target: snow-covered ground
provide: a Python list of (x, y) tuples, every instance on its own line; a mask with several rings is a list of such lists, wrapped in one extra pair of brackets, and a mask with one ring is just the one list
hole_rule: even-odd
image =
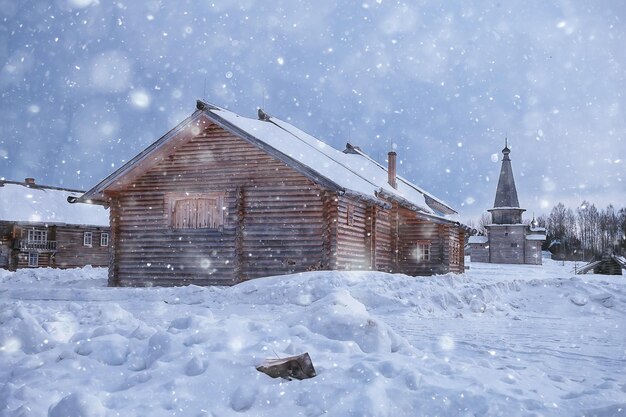
[[(238, 415), (271, 416), (615, 416), (626, 415), (626, 278), (605, 276), (573, 276), (573, 263), (557, 263), (546, 259), (544, 267), (474, 264), (466, 274), (419, 278), (371, 272), (315, 272), (255, 280), (230, 288), (203, 287), (123, 289), (106, 287), (106, 269), (0, 271), (0, 416), (227, 416)], [(264, 359), (297, 354), (309, 351), (318, 375), (302, 382), (273, 379), (254, 370)]]

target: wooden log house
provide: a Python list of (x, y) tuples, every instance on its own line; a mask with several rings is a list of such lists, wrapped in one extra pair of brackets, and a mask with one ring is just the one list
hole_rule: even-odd
[(68, 203), (67, 198), (80, 196), (84, 191), (36, 184), (34, 178), (27, 178), (24, 182), (0, 181), (0, 268), (11, 270), (40, 267), (71, 268), (89, 265), (103, 267), (109, 264), (109, 246), (110, 236), (108, 214), (104, 208), (95, 206), (73, 206)]
[(291, 125), (260, 111), (258, 119), (250, 119), (199, 100), (196, 111), (189, 117), (138, 155), (75, 201), (106, 205), (110, 208), (112, 254), (109, 275), (110, 286), (178, 285), (191, 283), (201, 285), (230, 285), (253, 278), (314, 270), (375, 270), (420, 275), (439, 274), (464, 271), (464, 227), (450, 217), (457, 213), (445, 203), (396, 174), (396, 153), (389, 153), (389, 168), (379, 164), (350, 143), (342, 153)]

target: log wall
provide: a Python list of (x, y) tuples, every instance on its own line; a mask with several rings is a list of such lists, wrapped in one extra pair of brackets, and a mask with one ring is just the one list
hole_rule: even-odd
[[(400, 208), (398, 212), (399, 216), (398, 233), (399, 231), (398, 254), (399, 255), (398, 266), (400, 272), (410, 275), (427, 275), (440, 274), (448, 272), (449, 266), (444, 256), (444, 243), (447, 244), (446, 240), (447, 232), (442, 229), (444, 226), (417, 218), (415, 214), (406, 209)], [(417, 254), (417, 244), (420, 242), (430, 242), (430, 260), (419, 260)]]
[(489, 226), (488, 234), (489, 238), (489, 262), (494, 263), (519, 264), (523, 264), (525, 256), (525, 225), (512, 225), (510, 226)]
[[(109, 246), (100, 246), (100, 239), (101, 233), (109, 233), (109, 227), (104, 227), (80, 225), (31, 223), (8, 221), (2, 221), (0, 225), (0, 245), (2, 245), (2, 254), (3, 260), (0, 267), (12, 270), (23, 268), (29, 268), (29, 252), (38, 252), (38, 267), (69, 268), (82, 267), (88, 265), (99, 267), (107, 266), (109, 261)], [(27, 241), (29, 229), (47, 231), (47, 242), (55, 242), (55, 247), (39, 248), (28, 248), (20, 249), (20, 241)], [(84, 246), (83, 236), (84, 232), (92, 232), (92, 246)]]
[(368, 234), (369, 224), (371, 220), (369, 217), (371, 210), (365, 202), (353, 200), (343, 196), (338, 198), (337, 213), (338, 211), (337, 225), (337, 265), (339, 269), (356, 270), (368, 270), (371, 266), (371, 249), (372, 245)]
[(458, 273), (464, 273), (464, 242), (465, 238), (463, 228), (446, 225), (439, 225), (446, 233), (443, 233), (443, 236), (446, 236), (446, 242), (443, 243), (444, 253), (444, 266), (448, 264), (447, 272)]
[(541, 246), (544, 241), (526, 240), (525, 243), (525, 263), (527, 264), (542, 265), (542, 259)]
[(10, 269), (11, 249), (11, 235), (12, 225), (8, 222), (4, 222), (0, 221), (0, 268), (6, 269)]
[[(167, 158), (155, 165), (128, 187), (110, 195), (114, 261), (109, 280), (112, 285), (178, 285), (192, 282), (199, 285), (216, 284), (230, 285), (243, 280), (269, 275), (276, 275), (323, 268), (331, 264), (332, 256), (328, 251), (332, 245), (324, 219), (332, 214), (321, 189), (307, 178), (256, 147), (214, 125), (210, 125), (207, 129), (177, 149)], [(171, 229), (164, 203), (169, 194), (182, 192), (194, 193), (221, 192), (224, 196), (224, 224), (219, 230), (197, 229)]]
[[(88, 265), (96, 267), (104, 267), (108, 266), (109, 260), (109, 247), (100, 245), (101, 241), (101, 233), (109, 233), (109, 245), (111, 241), (110, 231), (109, 228), (99, 227), (74, 226), (68, 225), (66, 226), (56, 226), (55, 238), (57, 242), (57, 248), (52, 266), (62, 268), (73, 268)], [(84, 232), (92, 232), (92, 246), (84, 246)]]
[(390, 210), (373, 206), (371, 217), (374, 224), (372, 228), (374, 235), (373, 241), (375, 242), (375, 256), (373, 269), (386, 272), (392, 272), (395, 270), (395, 266), (393, 262), (392, 249), (392, 237), (391, 214)]
[(489, 263), (489, 251), (488, 244), (476, 243), (471, 243), (470, 246), (470, 252), (471, 262), (476, 262)]

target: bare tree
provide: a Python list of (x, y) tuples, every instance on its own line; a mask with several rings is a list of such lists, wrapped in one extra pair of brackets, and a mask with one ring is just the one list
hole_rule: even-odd
[(618, 252), (626, 255), (626, 208), (621, 208), (618, 212), (617, 216), (618, 232), (619, 247)]
[(477, 229), (480, 235), (486, 235), (487, 231), (486, 226), (490, 225), (492, 223), (492, 219), (490, 214), (488, 213), (483, 213), (480, 218), (478, 222)]

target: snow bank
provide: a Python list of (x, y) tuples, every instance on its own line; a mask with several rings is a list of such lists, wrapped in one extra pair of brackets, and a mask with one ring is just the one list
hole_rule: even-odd
[[(88, 268), (81, 270), (32, 270), (0, 274), (0, 416), (87, 416), (146, 415), (223, 416), (239, 414), (261, 416), (377, 416), (568, 415), (581, 414), (620, 415), (626, 400), (626, 388), (617, 372), (626, 363), (624, 341), (606, 330), (618, 330), (626, 320), (626, 293), (624, 280), (590, 275), (583, 280), (570, 274), (568, 266), (552, 263), (545, 267), (474, 265), (466, 275), (419, 278), (373, 272), (314, 272), (255, 280), (230, 288), (105, 288), (106, 271)], [(306, 352), (311, 355), (318, 377), (301, 381), (274, 380), (254, 369), (262, 360)]]

